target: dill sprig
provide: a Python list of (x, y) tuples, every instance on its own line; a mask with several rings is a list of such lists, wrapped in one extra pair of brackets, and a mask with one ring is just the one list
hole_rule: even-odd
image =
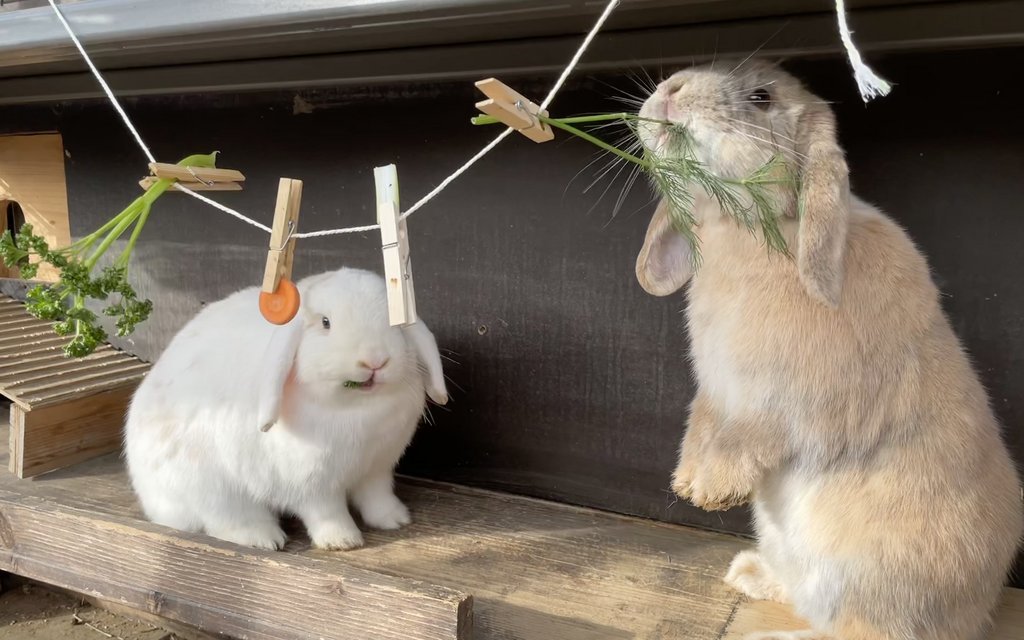
[[(699, 188), (719, 204), (723, 211), (752, 233), (759, 233), (768, 249), (790, 255), (779, 223), (782, 213), (776, 199), (775, 186), (796, 186), (795, 176), (782, 154), (776, 154), (749, 176), (739, 179), (726, 178), (716, 175), (697, 158), (691, 136), (684, 126), (627, 113), (611, 113), (563, 118), (537, 117), (541, 122), (580, 138), (622, 159), (638, 166), (648, 177), (656, 190), (668, 200), (673, 226), (691, 243), (693, 268), (699, 267), (701, 258), (694, 213), (694, 188)], [(645, 122), (670, 127), (672, 153), (663, 155), (644, 148), (640, 157), (621, 149), (576, 126), (617, 121), (623, 123), (636, 135), (638, 126)], [(482, 125), (500, 123), (495, 117), (481, 115), (472, 119), (473, 124)]]

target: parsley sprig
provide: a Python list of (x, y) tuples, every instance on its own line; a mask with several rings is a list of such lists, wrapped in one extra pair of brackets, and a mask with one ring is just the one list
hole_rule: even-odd
[[(92, 233), (63, 248), (51, 248), (43, 237), (35, 233), (31, 224), (24, 224), (15, 236), (9, 229), (0, 236), (0, 256), (7, 268), (18, 268), (21, 278), (29, 280), (36, 278), (40, 264), (49, 264), (60, 273), (57, 283), (36, 285), (27, 293), (26, 308), (34, 317), (55, 322), (54, 331), (60, 336), (73, 336), (63, 350), (68, 357), (81, 358), (91, 353), (107, 339), (107, 333), (98, 323), (98, 316), (85, 306), (87, 300), (107, 301), (101, 313), (115, 319), (117, 336), (129, 336), (138, 325), (148, 318), (154, 306), (150, 300), (140, 298), (128, 280), (128, 269), (130, 257), (154, 203), (176, 180), (159, 179), (125, 209)], [(131, 228), (131, 232), (125, 248), (111, 265), (97, 270), (97, 263), (115, 241)], [(215, 166), (216, 153), (192, 155), (180, 161), (177, 165), (200, 168), (211, 168)]]

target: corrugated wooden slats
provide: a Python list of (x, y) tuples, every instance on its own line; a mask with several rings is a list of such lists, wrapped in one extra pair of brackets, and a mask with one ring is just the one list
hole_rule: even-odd
[(28, 477), (67, 466), (117, 449), (120, 442), (123, 416), (133, 391), (151, 366), (147, 363), (108, 345), (101, 345), (94, 353), (82, 358), (67, 358), (62, 350), (71, 338), (55, 335), (51, 323), (32, 317), (20, 302), (0, 295), (0, 393), (11, 400), (10, 471), (19, 477)]
[(30, 315), (21, 303), (0, 295), (0, 393), (27, 411), (37, 408), (139, 383), (150, 365), (105, 344), (87, 358), (75, 359), (65, 357), (62, 350), (71, 338), (58, 336), (53, 332), (51, 323), (39, 320)]

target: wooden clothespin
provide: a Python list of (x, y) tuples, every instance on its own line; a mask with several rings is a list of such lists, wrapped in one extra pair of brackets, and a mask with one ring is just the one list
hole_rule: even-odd
[(143, 178), (139, 183), (143, 189), (147, 189), (160, 179), (176, 179), (177, 183), (170, 188), (177, 189), (178, 184), (194, 191), (240, 191), (245, 177), (241, 172), (230, 169), (194, 167), (184, 167), (176, 164), (160, 163), (150, 163), (149, 167), (152, 175)]
[(401, 219), (400, 212), (397, 170), (394, 164), (374, 168), (377, 206), (377, 219), (380, 226), (390, 322), (391, 326), (405, 326), (416, 322), (417, 318), (406, 221)]
[(297, 231), (303, 181), (281, 177), (279, 184), (274, 218), (264, 277), (259, 302), (260, 311), (268, 321), (280, 325), (287, 324), (298, 312), (300, 301), (298, 291), (291, 279), (294, 252), (296, 239), (292, 237)]
[(538, 114), (547, 117), (547, 111), (541, 111), (539, 106), (496, 79), (490, 78), (475, 82), (476, 87), (490, 99), (475, 104), (480, 111), (497, 119), (508, 126), (515, 129), (537, 143), (553, 140), (554, 134), (550, 127), (538, 119)]

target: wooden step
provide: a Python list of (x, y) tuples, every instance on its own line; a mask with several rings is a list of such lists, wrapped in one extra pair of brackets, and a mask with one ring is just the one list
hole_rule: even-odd
[[(732, 557), (751, 543), (740, 538), (541, 501), (425, 481), (402, 480), (397, 492), (411, 509), (414, 523), (396, 532), (366, 531), (366, 547), (346, 553), (312, 550), (298, 522), (286, 522), (291, 539), (284, 552), (262, 552), (156, 526), (141, 519), (120, 458), (112, 454), (49, 474), (44, 481), (24, 483), (9, 477), (0, 480), (0, 569), (202, 627), (205, 631), (258, 640), (312, 638), (364, 638), (514, 640), (660, 639), (739, 640), (745, 632), (803, 627), (783, 606), (747, 602), (720, 580)], [(1024, 636), (1024, 592), (1008, 589), (992, 640), (1014, 640)]]

